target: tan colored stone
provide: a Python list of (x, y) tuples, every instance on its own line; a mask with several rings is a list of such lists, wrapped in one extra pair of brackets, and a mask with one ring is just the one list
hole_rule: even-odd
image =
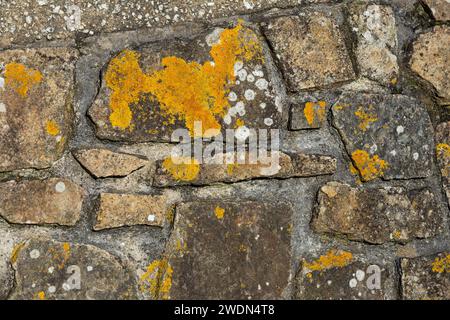
[(76, 224), (80, 217), (84, 195), (84, 190), (79, 186), (65, 179), (59, 178), (52, 178), (45, 180), (35, 180), (11, 181), (0, 184), (0, 215), (10, 223), (23, 224), (54, 224), (72, 226)]
[(328, 13), (316, 12), (309, 12), (304, 16), (295, 16), (281, 17), (273, 20), (265, 28), (264, 32), (272, 46), (277, 57), (290, 91), (298, 91), (304, 89), (325, 87), (333, 84), (352, 80), (355, 76), (354, 70), (341, 33), (337, 20), (334, 15), (338, 13), (331, 9)]
[(422, 2), (430, 9), (433, 16), (437, 21), (446, 21), (450, 20), (450, 2), (447, 0), (423, 0)]
[(93, 175), (98, 178), (111, 177), (121, 177), (126, 176), (146, 165), (148, 161), (139, 156), (123, 153), (115, 152), (105, 149), (84, 149), (75, 151), (74, 150), (73, 154), (83, 167)]
[(54, 48), (13, 50), (0, 52), (0, 137), (0, 172), (19, 169), (32, 168), (46, 168), (51, 166), (53, 162), (60, 158), (66, 146), (72, 130), (73, 111), (72, 104), (74, 85), (74, 68), (77, 51), (72, 49)]
[(450, 27), (444, 26), (437, 26), (430, 32), (420, 35), (418, 39), (414, 42), (413, 53), (410, 64), (412, 69), (424, 79), (430, 82), (436, 88), (438, 95), (443, 99), (442, 103), (446, 104), (450, 103), (450, 46), (447, 44), (450, 43)]
[(102, 193), (100, 196), (100, 203), (97, 215), (97, 219), (93, 230), (98, 230), (137, 225), (162, 226), (167, 217), (171, 212), (173, 207), (166, 196), (135, 195), (129, 194)]

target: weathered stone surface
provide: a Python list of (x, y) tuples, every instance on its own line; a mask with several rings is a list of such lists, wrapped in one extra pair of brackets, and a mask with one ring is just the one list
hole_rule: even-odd
[(407, 191), (402, 188), (353, 188), (348, 185), (335, 182), (330, 182), (321, 188), (318, 195), (318, 206), (311, 223), (313, 230), (317, 232), (344, 236), (351, 240), (364, 241), (375, 244), (381, 244), (389, 241), (402, 242), (410, 241), (416, 238), (428, 238), (436, 235), (443, 231), (443, 225), (445, 221), (444, 214), (439, 208), (436, 197), (429, 189), (423, 189)]
[(136, 225), (162, 226), (167, 217), (171, 212), (173, 208), (166, 196), (135, 195), (131, 194), (124, 194), (102, 193), (100, 196), (100, 203), (97, 214), (97, 220), (94, 229), (98, 230)]
[(59, 300), (63, 299), (68, 300), (85, 300), (136, 299), (136, 285), (134, 277), (115, 257), (103, 250), (90, 245), (57, 242), (50, 240), (41, 240), (33, 239), (25, 243), (18, 245), (11, 259), (16, 277), (16, 286), (11, 299)]
[(72, 106), (74, 67), (77, 52), (71, 49), (53, 48), (38, 49), (0, 51), (0, 137), (0, 172), (5, 171), (28, 168), (45, 168), (51, 166), (53, 162), (60, 158), (66, 146), (71, 131), (73, 112)]
[(395, 279), (394, 277), (395, 269), (393, 264), (388, 264), (380, 265), (364, 259), (354, 257), (352, 253), (345, 251), (332, 250), (313, 261), (303, 261), (300, 272), (297, 273), (295, 299), (301, 299), (314, 300), (318, 299), (325, 300), (352, 300), (356, 299), (369, 300), (395, 299)]
[(426, 108), (417, 101), (409, 97), (398, 95), (353, 94), (349, 93), (342, 95), (332, 108), (333, 118), (333, 123), (339, 132), (344, 142), (347, 152), (352, 159), (352, 171), (358, 173), (363, 182), (380, 177), (384, 179), (403, 179), (425, 177), (431, 175), (434, 142), (433, 135), (433, 129)]
[(445, 122), (437, 126), (436, 131), (436, 150), (438, 163), (440, 167), (443, 180), (444, 188), (446, 192), (449, 203), (450, 205), (450, 122)]
[(165, 267), (162, 278), (163, 285), (159, 292), (159, 298), (181, 299), (280, 299), (290, 277), (290, 222), (292, 211), (290, 207), (282, 203), (270, 204), (262, 202), (230, 201), (217, 200), (182, 204), (177, 209), (175, 225), (166, 250)]
[(410, 259), (402, 259), (400, 264), (402, 275), (401, 279), (402, 293), (404, 299), (415, 300), (420, 300), (439, 299), (446, 300), (450, 299), (450, 254), (446, 253), (438, 253), (440, 254)]
[(79, 186), (65, 179), (59, 178), (52, 178), (45, 180), (33, 180), (11, 181), (0, 184), (0, 215), (10, 223), (25, 224), (54, 224), (71, 226), (76, 224), (80, 217), (84, 195), (84, 190)]
[(450, 80), (449, 76), (450, 72), (450, 66), (449, 62), (450, 52), (450, 46), (447, 45), (450, 41), (450, 28), (446, 26), (436, 26), (433, 31), (420, 35), (418, 39), (414, 42), (412, 58), (410, 62), (412, 70), (424, 79), (430, 82), (436, 89), (438, 94), (442, 99), (444, 104), (450, 103)]
[(134, 171), (139, 169), (146, 165), (148, 161), (142, 157), (134, 155), (123, 153), (114, 152), (107, 149), (83, 149), (72, 152), (73, 154), (83, 167), (93, 175), (98, 178), (111, 177), (122, 177), (128, 175)]
[(208, 2), (193, 0), (174, 0), (163, 2), (153, 2), (146, 0), (131, 0), (127, 1), (117, 0), (73, 0), (69, 1), (61, 0), (17, 1), (1, 0), (0, 4), (2, 8), (0, 15), (0, 27), (2, 31), (0, 35), (0, 48), (13, 43), (29, 43), (43, 38), (54, 39), (74, 38), (78, 34), (91, 35), (95, 33), (103, 33), (147, 27), (159, 27), (193, 21), (209, 21), (213, 19), (227, 17), (239, 14), (250, 13), (274, 7), (286, 7), (300, 4), (334, 2), (333, 0), (217, 0)]
[[(269, 153), (269, 158), (272, 162), (259, 161), (251, 165), (248, 154), (244, 154), (245, 163), (238, 163), (236, 159), (241, 158), (233, 153), (227, 153), (216, 156), (222, 160), (218, 163), (204, 163), (200, 164), (197, 160), (187, 159), (186, 163), (176, 164), (181, 159), (170, 157), (157, 162), (157, 169), (155, 175), (153, 184), (158, 187), (184, 184), (203, 185), (221, 182), (229, 183), (259, 178), (281, 178), (304, 177), (333, 174), (336, 170), (336, 159), (329, 156), (320, 155), (294, 154), (290, 155), (279, 152), (273, 154)], [(228, 159), (234, 159), (236, 160), (229, 164), (224, 163)]]
[(350, 11), (350, 22), (352, 26), (352, 30), (356, 34), (357, 42), (355, 50), (359, 70), (362, 76), (385, 85), (395, 85), (397, 82), (399, 70), (395, 53), (397, 49), (397, 33), (395, 16), (391, 7), (379, 5), (356, 4), (351, 6)]
[(327, 116), (327, 112), (329, 108), (326, 101), (309, 101), (299, 104), (294, 104), (291, 109), (290, 125), (290, 129), (292, 130), (315, 129), (320, 128), (325, 125)]
[(430, 9), (434, 18), (438, 21), (446, 21), (450, 20), (450, 2), (447, 0), (423, 0), (422, 2)]
[(236, 130), (235, 135), (238, 140), (245, 140), (250, 134), (249, 129), (268, 129), (280, 127), (282, 109), (281, 98), (277, 96), (264, 63), (265, 59), (261, 40), (254, 31), (240, 24), (233, 28), (225, 29), (216, 29), (193, 40), (176, 40), (159, 43), (135, 51), (125, 50), (110, 61), (103, 76), (103, 84), (99, 95), (89, 113), (96, 125), (97, 135), (101, 138), (125, 141), (170, 141), (172, 133), (177, 129), (185, 128), (189, 130), (187, 136), (204, 137), (212, 137), (228, 128)]
[(300, 16), (292, 16), (276, 18), (265, 27), (264, 32), (272, 46), (277, 57), (290, 91), (298, 91), (302, 89), (318, 88), (350, 80), (355, 77), (352, 64), (345, 45), (337, 20), (333, 17), (338, 13), (330, 9), (328, 13), (313, 12)]

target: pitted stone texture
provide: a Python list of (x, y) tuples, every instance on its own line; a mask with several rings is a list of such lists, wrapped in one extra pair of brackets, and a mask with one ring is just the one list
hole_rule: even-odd
[(60, 178), (52, 178), (45, 180), (33, 180), (11, 181), (0, 184), (0, 215), (10, 223), (23, 224), (54, 224), (72, 226), (79, 220), (81, 213), (83, 200), (85, 192), (81, 187), (68, 180)]
[(391, 7), (379, 5), (356, 4), (351, 6), (350, 11), (350, 22), (357, 39), (356, 49), (355, 51), (359, 69), (362, 76), (385, 85), (395, 85), (398, 79), (399, 67), (397, 63), (397, 58), (395, 54), (397, 50), (397, 33), (395, 16)]
[(177, 209), (175, 225), (166, 250), (167, 270), (171, 271), (171, 286), (167, 293), (168, 299), (279, 299), (287, 285), (290, 274), (290, 260), (291, 256), (290, 241), (291, 217), (292, 211), (290, 207), (282, 203), (270, 204), (262, 202), (230, 201), (217, 200), (182, 204)]
[(450, 20), (450, 2), (447, 0), (423, 0), (422, 2), (430, 9), (435, 20), (440, 21), (446, 21)]
[(103, 250), (90, 245), (57, 242), (52, 240), (42, 240), (32, 239), (19, 247), (13, 256), (12, 261), (16, 277), (16, 287), (11, 297), (12, 299), (43, 300), (97, 300), (136, 299), (136, 286), (134, 276), (114, 256)]
[(438, 96), (442, 98), (443, 105), (450, 103), (450, 62), (450, 48), (447, 43), (450, 43), (450, 27), (444, 26), (437, 26), (430, 32), (422, 34), (414, 43), (412, 57), (410, 62), (412, 70), (424, 79), (428, 81), (436, 88)]
[(1, 0), (0, 5), (2, 9), (0, 16), (0, 28), (2, 32), (0, 36), (0, 47), (4, 47), (14, 43), (27, 43), (44, 38), (51, 40), (73, 38), (78, 34), (91, 35), (97, 33), (103, 33), (178, 24), (182, 22), (205, 21), (258, 11), (275, 7), (281, 8), (301, 4), (335, 2), (334, 0), (219, 0), (212, 1), (180, 0), (163, 1), (133, 0), (126, 1), (120, 0), (61, 0), (17, 1)]
[(114, 152), (107, 149), (83, 149), (72, 152), (72, 153), (84, 168), (97, 178), (114, 177), (124, 177), (146, 165), (149, 161), (139, 156), (123, 153)]
[(381, 177), (385, 179), (405, 179), (431, 176), (434, 143), (433, 130), (430, 119), (425, 107), (416, 100), (409, 97), (398, 95), (391, 95), (355, 94), (348, 93), (342, 95), (332, 108), (334, 126), (337, 128), (343, 140), (347, 151), (362, 180), (366, 181)]
[[(381, 265), (366, 259), (353, 257), (350, 252), (340, 251), (331, 251), (312, 262), (304, 261), (301, 268), (296, 277), (296, 285), (295, 298), (305, 300), (391, 300), (396, 298), (395, 277), (395, 266), (392, 264), (385, 264)], [(343, 255), (347, 255), (350, 259), (343, 261), (339, 261)], [(307, 268), (310, 264), (313, 270)]]
[(443, 182), (449, 204), (450, 204), (450, 122), (445, 122), (437, 126), (436, 131), (436, 150), (438, 163), (440, 167), (442, 178), (443, 176)]
[[(112, 59), (106, 68), (100, 93), (89, 113), (96, 126), (98, 137), (118, 141), (142, 142), (147, 141), (166, 142), (171, 140), (172, 133), (177, 129), (188, 128), (191, 136), (209, 136), (205, 129), (219, 129), (224, 134), (226, 129), (236, 129), (236, 139), (245, 140), (251, 133), (248, 129), (272, 129), (281, 127), (282, 115), (282, 98), (277, 95), (270, 79), (270, 75), (264, 64), (265, 59), (261, 40), (257, 33), (239, 24), (235, 27), (227, 29), (215, 29), (192, 40), (175, 40), (158, 43), (132, 51), (127, 50)], [(119, 78), (118, 82), (125, 81), (131, 82), (139, 80), (135, 87), (142, 86), (142, 92), (119, 95), (115, 95), (116, 89), (112, 88), (108, 75)], [(235, 39), (236, 33), (240, 48), (247, 46), (256, 50), (248, 50), (244, 57), (236, 51)], [(141, 70), (124, 75), (129, 69), (138, 64)], [(228, 70), (228, 64), (236, 58), (236, 63)], [(125, 99), (137, 98), (129, 104)], [(201, 122), (201, 126), (195, 126), (196, 122)], [(123, 111), (113, 111), (115, 107)], [(239, 32), (233, 33), (240, 28)]]
[(325, 101), (308, 101), (298, 104), (294, 104), (291, 109), (290, 122), (290, 130), (300, 130), (317, 129), (322, 127), (326, 125), (327, 119), (327, 115), (330, 105)]
[[(299, 154), (287, 154), (279, 152), (271, 154), (269, 151), (267, 162), (263, 161), (259, 161), (253, 164), (249, 163), (249, 154), (244, 154), (245, 163), (238, 163), (236, 159), (242, 159), (239, 154), (229, 153), (220, 154), (215, 157), (223, 160), (217, 163), (192, 164), (188, 165), (168, 166), (167, 162), (171, 157), (164, 160), (157, 161), (157, 167), (153, 184), (159, 187), (188, 184), (195, 185), (205, 185), (223, 182), (230, 183), (254, 179), (269, 178), (277, 178), (284, 179), (296, 177), (307, 177), (333, 174), (336, 170), (336, 159), (330, 156), (321, 155)], [(226, 159), (235, 159), (231, 164), (225, 164)], [(184, 171), (189, 171), (193, 175), (182, 175)]]
[(265, 27), (264, 32), (273, 48), (284, 76), (287, 81), (289, 90), (295, 92), (303, 89), (320, 88), (354, 79), (355, 75), (353, 68), (337, 19), (333, 17), (339, 13), (330, 9), (328, 13), (316, 12), (309, 12), (303, 16), (292, 16), (276, 18)]
[(435, 195), (429, 189), (422, 189), (407, 191), (403, 188), (386, 187), (382, 188), (353, 188), (348, 185), (335, 182), (330, 182), (321, 188), (318, 195), (318, 204), (311, 225), (315, 232), (344, 236), (351, 240), (363, 241), (374, 244), (380, 244), (391, 241), (403, 243), (419, 238), (430, 238), (442, 232), (445, 222), (444, 213), (440, 209)]
[(71, 133), (73, 113), (72, 102), (74, 86), (73, 78), (74, 66), (77, 52), (71, 49), (53, 48), (14, 50), (0, 52), (0, 137), (0, 172), (19, 169), (34, 168), (40, 169), (50, 167), (55, 161), (61, 157)]
[(402, 259), (400, 264), (402, 276), (401, 279), (402, 294), (404, 299), (411, 300), (446, 300), (450, 299), (450, 254), (444, 252), (434, 255), (409, 259)]
[(124, 194), (102, 193), (100, 196), (100, 203), (97, 215), (97, 220), (94, 229), (98, 230), (128, 226), (139, 225), (162, 226), (166, 218), (172, 212), (172, 206), (169, 202), (169, 199), (165, 196), (136, 195), (130, 194)]

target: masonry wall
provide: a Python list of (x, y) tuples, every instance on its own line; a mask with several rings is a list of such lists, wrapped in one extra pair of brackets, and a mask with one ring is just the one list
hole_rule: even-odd
[[(188, 1), (131, 1), (75, 0), (0, 1), (0, 224), (0, 299), (424, 299), (446, 299), (450, 298), (449, 257), (450, 141), (450, 47), (449, 4), (447, 0), (339, 1), (244, 0)], [(232, 128), (235, 141), (243, 142), (254, 137), (254, 130), (280, 130), (280, 149), (269, 154), (280, 160), (277, 166), (231, 162), (208, 164), (191, 157), (181, 164), (171, 154), (174, 144), (170, 136), (181, 127), (191, 136), (207, 138), (202, 145), (216, 151), (216, 157), (235, 158), (235, 150), (213, 140)]]

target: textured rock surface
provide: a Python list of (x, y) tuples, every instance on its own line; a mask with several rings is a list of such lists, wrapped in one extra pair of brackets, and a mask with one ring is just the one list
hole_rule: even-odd
[(436, 149), (437, 157), (443, 179), (444, 188), (446, 192), (447, 198), (450, 205), (450, 122), (440, 123), (436, 129)]
[[(282, 153), (273, 153), (273, 157), (279, 157), (278, 162), (265, 163), (260, 161), (251, 165), (248, 160), (241, 164), (234, 162), (230, 164), (224, 164), (225, 160), (233, 157), (233, 152), (221, 155), (224, 160), (217, 164), (200, 164), (194, 159), (187, 159), (186, 163), (176, 164), (176, 160), (183, 160), (171, 157), (157, 162), (157, 169), (154, 180), (154, 185), (159, 186), (166, 186), (183, 184), (204, 185), (221, 182), (227, 183), (260, 178), (280, 178), (303, 177), (334, 174), (336, 167), (336, 160), (329, 156), (318, 155), (298, 154), (289, 155)], [(243, 159), (249, 159), (248, 155), (244, 155)]]
[(394, 265), (380, 265), (376, 263), (372, 263), (366, 259), (355, 258), (351, 252), (339, 250), (330, 250), (329, 252), (311, 261), (304, 259), (302, 265), (300, 272), (296, 275), (295, 283), (296, 283), (295, 297), (298, 299), (315, 300), (315, 299), (334, 300), (342, 299), (347, 300), (361, 299), (366, 300), (396, 299), (395, 288)]
[(98, 178), (111, 177), (121, 177), (126, 176), (134, 171), (139, 169), (146, 165), (148, 162), (144, 159), (135, 155), (114, 152), (106, 149), (84, 149), (82, 150), (78, 150), (73, 153), (75, 157), (80, 163), (87, 170), (93, 175)]
[(306, 101), (308, 102), (293, 105), (291, 109), (290, 126), (290, 130), (316, 129), (320, 128), (325, 125), (329, 106), (326, 101)]
[(94, 229), (97, 230), (126, 226), (139, 225), (162, 226), (167, 216), (171, 215), (172, 207), (169, 202), (169, 199), (165, 196), (158, 196), (105, 193), (100, 195), (100, 203), (97, 214), (97, 220)]
[(31, 168), (47, 168), (62, 155), (70, 135), (73, 115), (72, 103), (74, 87), (73, 76), (75, 60), (77, 56), (77, 51), (71, 49), (57, 48), (14, 50), (0, 52), (0, 172), (18, 169)]
[(318, 12), (313, 12), (306, 16), (294, 16), (277, 18), (269, 22), (264, 32), (272, 46), (277, 57), (290, 91), (297, 91), (310, 88), (318, 88), (353, 79), (355, 75), (353, 69), (338, 22), (334, 15), (340, 14), (334, 10), (326, 13)]
[(166, 252), (167, 265), (165, 277), (170, 276), (170, 289), (163, 293), (169, 298), (174, 299), (190, 298), (195, 299), (280, 299), (289, 279), (290, 246), (291, 208), (281, 203), (274, 205), (261, 202), (218, 201), (189, 203), (181, 205), (177, 210), (174, 231), (170, 238)]
[(423, 2), (431, 11), (434, 18), (438, 21), (446, 21), (450, 20), (450, 2), (446, 0), (424, 0)]
[(409, 97), (398, 95), (387, 96), (383, 95), (361, 94), (344, 94), (332, 108), (334, 125), (338, 130), (345, 144), (347, 152), (352, 159), (353, 165), (352, 170), (358, 172), (362, 180), (366, 181), (381, 177), (385, 179), (402, 179), (426, 177), (431, 174), (433, 147), (433, 129), (425, 107), (417, 101)]
[(450, 299), (450, 255), (444, 252), (434, 255), (409, 259), (402, 259), (400, 264), (402, 273), (401, 282), (402, 291), (404, 299), (419, 300), (441, 299), (446, 300)]
[(103, 250), (93, 246), (74, 243), (39, 240), (31, 240), (23, 244), (19, 244), (11, 259), (16, 275), (16, 287), (12, 295), (11, 299), (44, 300), (58, 300), (62, 299), (71, 300), (75, 299), (82, 300), (136, 299), (136, 284), (133, 276), (115, 257)]
[(72, 226), (80, 219), (83, 200), (85, 192), (81, 187), (65, 179), (59, 178), (52, 178), (47, 180), (35, 180), (13, 181), (0, 183), (0, 216), (11, 223), (22, 224), (54, 224)]
[(436, 235), (443, 231), (443, 226), (445, 219), (442, 212), (438, 206), (437, 197), (427, 189), (407, 191), (402, 188), (384, 188), (380, 189), (368, 188), (353, 188), (347, 185), (331, 181), (320, 189), (318, 197), (318, 206), (312, 222), (313, 229), (317, 232), (342, 235), (352, 240), (356, 240), (379, 244), (390, 241), (403, 242), (410, 241), (416, 238), (428, 238)]
[(438, 96), (442, 98), (444, 104), (450, 103), (450, 82), (449, 73), (450, 75), (449, 65), (450, 49), (448, 45), (450, 41), (450, 28), (445, 26), (436, 26), (433, 31), (420, 35), (414, 43), (413, 54), (410, 62), (412, 70), (424, 79), (430, 82), (436, 88)]

